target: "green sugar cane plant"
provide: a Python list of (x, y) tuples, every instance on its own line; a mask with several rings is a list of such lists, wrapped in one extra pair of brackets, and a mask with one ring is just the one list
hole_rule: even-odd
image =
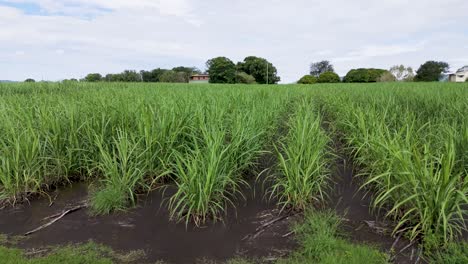
[(29, 195), (41, 192), (41, 186), (45, 183), (43, 175), (44, 167), (44, 163), (41, 157), (41, 138), (31, 129), (20, 132), (15, 130), (11, 136), (0, 145), (1, 152), (0, 157), (0, 203), (7, 202), (13, 204), (24, 199)]
[(288, 133), (276, 149), (279, 162), (279, 175), (275, 176), (271, 192), (270, 198), (276, 197), (283, 209), (289, 206), (295, 209), (304, 210), (311, 204), (319, 204), (324, 200), (329, 182), (330, 171), (329, 170), (329, 163), (330, 159), (328, 147), (330, 140), (321, 126), (322, 120), (319, 114), (315, 112), (310, 100), (301, 100), (295, 113), (290, 119), (288, 125), (289, 129)]
[(177, 187), (176, 193), (169, 200), (169, 207), (172, 219), (180, 220), (184, 219), (187, 225), (192, 219), (197, 226), (204, 223), (209, 219), (218, 220), (220, 215), (225, 209), (227, 204), (232, 203), (231, 199), (239, 188), (239, 182), (235, 178), (235, 165), (230, 153), (231, 145), (225, 145), (226, 131), (222, 129), (210, 128), (204, 128), (201, 133), (201, 138), (195, 138), (193, 147), (185, 152), (175, 152), (175, 162), (173, 170), (176, 176), (174, 180)]
[(170, 170), (170, 167), (173, 162), (173, 155), (174, 150), (179, 149), (184, 145), (184, 137), (191, 121), (189, 108), (184, 108), (177, 104), (170, 106), (173, 101), (162, 106), (155, 108), (149, 105), (142, 107), (136, 115), (135, 119), (140, 120), (137, 133), (142, 136), (143, 139), (141, 143), (146, 150), (143, 157), (147, 170), (146, 174), (150, 177), (147, 180), (152, 182), (150, 186), (159, 181), (164, 181)]
[(80, 139), (84, 125), (79, 123), (79, 111), (74, 107), (60, 107), (64, 110), (48, 111), (41, 111), (40, 124), (40, 130), (43, 135), (44, 151), (43, 155), (46, 162), (45, 173), (47, 177), (47, 181), (51, 184), (57, 183), (71, 183), (70, 177), (79, 177), (81, 172), (86, 152), (82, 148)]
[(395, 232), (403, 232), (408, 233), (411, 240), (422, 237), (426, 247), (430, 248), (453, 241), (466, 228), (464, 220), (468, 213), (466, 209), (468, 190), (468, 182), (465, 171), (457, 171), (457, 165), (455, 148), (453, 139), (446, 143), (446, 152), (436, 157), (431, 152), (429, 144), (425, 145), (422, 154), (415, 149), (409, 150), (388, 146), (387, 150), (390, 154), (391, 160), (387, 160), (391, 165), (385, 173), (370, 175), (365, 184), (377, 183), (378, 188), (375, 195), (374, 206), (379, 207), (387, 205), (392, 206), (387, 215), (394, 217), (398, 222), (395, 228)]
[(187, 225), (191, 220), (197, 225), (201, 225), (209, 219), (218, 220), (228, 203), (232, 203), (231, 199), (238, 188), (238, 183), (234, 178), (235, 172), (235, 166), (232, 162), (230, 150), (231, 146), (226, 143), (227, 131), (225, 124), (226, 108), (220, 108), (218, 103), (216, 103), (205, 108), (198, 106), (195, 110), (194, 115), (196, 119), (192, 127), (187, 130), (188, 136), (187, 144), (179, 151), (175, 150), (173, 154), (175, 160), (173, 164), (173, 175), (177, 189), (174, 195), (173, 194), (168, 201), (171, 218), (178, 221), (185, 220)]
[(135, 205), (136, 201), (135, 192), (138, 188), (143, 188), (145, 171), (143, 156), (146, 150), (140, 148), (140, 140), (123, 131), (119, 131), (116, 137), (113, 138), (110, 146), (106, 146), (102, 137), (96, 135), (96, 144), (100, 152), (100, 158), (96, 166), (101, 175), (100, 181), (102, 188), (93, 195), (91, 201), (92, 210), (96, 213), (101, 214), (107, 214), (113, 211), (126, 209), (130, 205)]
[(247, 185), (242, 173), (252, 166), (258, 157), (262, 153), (262, 149), (275, 129), (276, 111), (281, 110), (281, 106), (272, 111), (268, 102), (256, 102), (252, 97), (246, 96), (235, 97), (229, 96), (203, 107), (197, 107), (194, 113), (195, 120), (188, 135), (193, 139), (187, 140), (185, 150), (173, 152), (176, 159), (173, 171), (175, 182), (177, 186), (177, 192), (168, 200), (172, 219), (183, 220), (187, 223), (192, 220), (198, 225), (202, 224), (208, 220), (218, 220), (229, 205), (234, 205), (234, 199), (243, 196), (240, 190), (241, 186)]
[[(394, 232), (407, 234), (411, 240), (421, 239), (427, 249), (450, 243), (466, 228), (464, 219), (467, 215), (466, 208), (468, 204), (466, 199), (467, 191), (466, 172), (463, 159), (465, 149), (459, 146), (463, 138), (463, 128), (454, 124), (461, 123), (450, 114), (451, 108), (443, 108), (436, 111), (431, 107), (442, 103), (422, 104), (417, 102), (425, 99), (414, 96), (404, 97), (396, 96), (389, 100), (387, 95), (381, 97), (376, 93), (373, 98), (360, 102), (364, 96), (353, 98), (340, 98), (344, 100), (335, 105), (337, 123), (340, 130), (344, 131), (344, 135), (355, 161), (361, 167), (361, 174), (365, 179), (363, 187), (369, 190), (369, 194), (373, 195), (374, 208), (387, 208), (387, 214), (397, 222)], [(413, 107), (424, 107), (416, 112)], [(455, 104), (457, 108), (461, 105)]]

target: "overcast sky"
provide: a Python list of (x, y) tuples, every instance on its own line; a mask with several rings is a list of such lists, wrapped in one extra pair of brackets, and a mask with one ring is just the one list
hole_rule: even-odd
[(59, 80), (66, 78), (80, 78), (90, 72), (110, 73), (122, 71), (126, 69), (147, 70), (159, 67), (194, 66), (204, 70), (206, 60), (218, 56), (226, 56), (236, 62), (251, 54), (269, 59), (277, 68), (284, 84), (295, 81), (307, 72), (311, 62), (326, 59), (331, 61), (340, 75), (344, 75), (350, 68), (365, 67), (388, 68), (396, 64), (404, 64), (416, 68), (427, 60), (443, 60), (448, 62), (453, 70), (468, 64), (468, 0), (319, 0), (163, 0), (0, 0), (0, 79), (21, 80), (31, 77), (36, 79)]

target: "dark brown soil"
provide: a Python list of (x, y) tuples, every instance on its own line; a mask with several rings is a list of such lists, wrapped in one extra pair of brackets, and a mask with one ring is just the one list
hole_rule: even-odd
[(393, 263), (416, 263), (417, 248), (414, 246), (409, 247), (400, 253), (399, 252), (411, 243), (403, 238), (397, 239), (391, 236), (393, 229), (393, 225), (376, 212), (371, 213), (371, 197), (361, 190), (359, 190), (359, 186), (353, 172), (352, 164), (347, 163), (347, 159), (338, 158), (336, 164), (334, 175), (334, 186), (329, 201), (330, 207), (334, 207), (336, 211), (343, 219), (343, 233), (349, 240), (358, 244), (366, 244), (375, 246), (384, 252), (390, 253), (394, 259)]
[[(145, 250), (146, 257), (137, 263), (152, 263), (161, 260), (171, 263), (192, 263), (198, 259), (204, 259), (221, 262), (238, 256), (263, 260), (273, 260), (286, 255), (297, 246), (292, 236), (283, 237), (289, 233), (290, 224), (294, 217), (286, 218), (270, 226), (261, 232), (256, 232), (259, 227), (279, 217), (279, 213), (274, 202), (269, 203), (265, 200), (261, 185), (252, 180), (251, 185), (256, 186), (255, 190), (244, 190), (247, 199), (236, 204), (237, 210), (229, 207), (225, 222), (212, 223), (199, 228), (190, 224), (170, 222), (166, 206), (162, 205), (162, 192), (154, 191), (141, 201), (136, 208), (106, 216), (90, 216), (86, 209), (71, 213), (52, 225), (31, 235), (26, 240), (21, 240), (18, 246), (27, 249), (38, 249), (50, 246), (86, 242), (90, 240), (109, 246), (118, 251), (125, 252), (136, 250)], [(335, 183), (328, 203), (343, 219), (343, 235), (353, 242), (372, 245), (388, 253), (393, 246), (396, 253), (410, 243), (402, 238), (395, 244), (395, 238), (390, 236), (391, 226), (383, 220), (370, 212), (370, 198), (360, 191), (354, 177), (352, 167), (345, 159), (337, 159), (333, 177)], [(48, 199), (39, 199), (17, 207), (0, 210), (0, 233), (12, 236), (21, 235), (45, 223), (44, 218), (80, 203), (88, 197), (88, 184), (78, 183), (69, 188), (60, 189), (50, 194), (53, 203)], [(395, 263), (415, 263), (417, 248), (411, 247), (396, 256)], [(273, 163), (270, 157), (258, 161), (264, 165)]]
[[(290, 231), (286, 220), (277, 223), (260, 234), (254, 239), (243, 239), (255, 233), (257, 228), (263, 224), (277, 217), (278, 213), (274, 205), (265, 201), (259, 192), (255, 197), (247, 194), (247, 201), (237, 204), (237, 211), (230, 209), (224, 223), (220, 222), (197, 228), (190, 224), (170, 222), (168, 213), (164, 206), (160, 206), (162, 201), (162, 196), (159, 190), (151, 193), (137, 207), (126, 212), (117, 213), (107, 216), (90, 216), (86, 209), (71, 213), (52, 225), (33, 234), (18, 245), (22, 248), (41, 248), (49, 246), (85, 242), (90, 240), (109, 246), (118, 251), (144, 250), (146, 254), (145, 262), (153, 263), (158, 260), (163, 260), (169, 263), (191, 263), (200, 258), (218, 261), (224, 261), (237, 256), (245, 256), (249, 258), (275, 258), (283, 255), (295, 246), (294, 240), (281, 237)], [(51, 206), (48, 199), (39, 199), (15, 208), (0, 210), (0, 233), (14, 236), (23, 234), (45, 223), (44, 218), (60, 212), (68, 206), (78, 204), (87, 198), (88, 189), (86, 184), (80, 183), (68, 188), (57, 191), (51, 194), (52, 198), (56, 198)]]

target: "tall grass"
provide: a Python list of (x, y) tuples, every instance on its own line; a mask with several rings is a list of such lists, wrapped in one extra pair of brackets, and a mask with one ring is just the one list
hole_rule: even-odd
[(177, 191), (171, 198), (169, 204), (172, 218), (179, 219), (185, 219), (187, 224), (192, 218), (197, 225), (205, 222), (210, 217), (216, 219), (226, 206), (226, 203), (230, 202), (231, 196), (238, 191), (240, 181), (235, 180), (236, 166), (232, 156), (230, 145), (226, 145), (224, 141), (225, 135), (225, 131), (221, 130), (204, 130), (202, 142), (196, 142), (193, 149), (189, 149), (187, 153), (175, 153), (176, 161), (174, 165), (175, 181), (177, 187)]
[(34, 84), (3, 86), (0, 90), (0, 116), (3, 121), (0, 125), (0, 161), (4, 164), (0, 172), (0, 198), (2, 202), (15, 202), (39, 193), (46, 193), (49, 187), (84, 179), (92, 181), (97, 190), (91, 196), (91, 203), (94, 213), (105, 213), (124, 209), (135, 204), (136, 193), (145, 192), (164, 184), (177, 185), (177, 192), (170, 200), (171, 215), (176, 219), (194, 219), (198, 224), (212, 218), (218, 218), (244, 183), (243, 173), (251, 167), (276, 129), (277, 119), (289, 97), (291, 91), (268, 87), (224, 86), (195, 87), (183, 85), (121, 84), (84, 84), (80, 83), (52, 84)]
[(468, 91), (466, 84), (418, 84), (404, 83), (392, 84), (289, 86), (256, 86), (224, 85), (196, 86), (164, 84), (85, 83), (0, 84), (0, 203), (17, 203), (36, 194), (46, 194), (50, 187), (81, 180), (91, 180), (98, 188), (90, 200), (96, 213), (106, 213), (135, 204), (136, 193), (145, 192), (164, 184), (176, 186), (175, 193), (169, 200), (169, 208), (173, 219), (202, 223), (210, 219), (219, 219), (247, 181), (245, 176), (275, 137), (280, 119), (290, 104), (296, 110), (288, 121), (289, 133), (276, 144), (280, 173), (275, 180), (273, 192), (280, 200), (282, 206), (291, 206), (302, 209), (324, 198), (327, 176), (327, 146), (329, 139), (320, 126), (325, 115), (343, 138), (362, 176), (363, 186), (373, 198), (375, 209), (381, 209), (398, 222), (395, 231), (407, 234), (411, 239), (422, 240), (427, 246), (446, 244), (454, 239), (465, 227), (468, 187), (467, 181), (468, 141)]
[(263, 89), (258, 95), (268, 97), (272, 101), (258, 102), (252, 97), (236, 93), (224, 98), (206, 98), (213, 103), (197, 108), (194, 114), (196, 118), (187, 136), (192, 138), (182, 151), (174, 151), (176, 159), (173, 168), (174, 181), (177, 186), (175, 194), (168, 200), (172, 219), (183, 220), (187, 223), (192, 220), (198, 225), (202, 224), (209, 220), (218, 220), (228, 207), (234, 205), (234, 199), (242, 196), (241, 187), (247, 185), (246, 180), (242, 175), (248, 168), (253, 166), (255, 161), (261, 153), (264, 146), (271, 137), (276, 129), (275, 122), (282, 108), (270, 109), (271, 105), (278, 105), (278, 101), (284, 100), (288, 97), (280, 98), (271, 93), (265, 95)]
[(462, 146), (466, 140), (466, 117), (460, 113), (468, 111), (465, 91), (456, 86), (454, 90), (441, 90), (447, 87), (437, 85), (426, 87), (413, 86), (406, 89), (386, 87), (372, 89), (357, 86), (355, 90), (342, 90), (340, 95), (335, 92), (320, 96), (318, 100), (330, 115), (335, 124), (344, 137), (364, 180), (363, 188), (367, 189), (372, 197), (375, 208), (384, 209), (389, 217), (397, 221), (394, 233), (405, 233), (412, 240), (422, 240), (428, 250), (454, 240), (466, 228), (464, 220), (467, 216), (468, 196), (468, 183), (466, 165), (466, 148)]
[(277, 148), (277, 154), (279, 162), (279, 171), (280, 175), (275, 175), (274, 182), (271, 191), (271, 195), (277, 197), (283, 209), (288, 206), (290, 206), (296, 209), (304, 210), (312, 204), (318, 204), (324, 201), (329, 181), (330, 171), (329, 173), (330, 160), (328, 146), (330, 139), (322, 128), (322, 119), (319, 113), (315, 111), (310, 99), (304, 99), (296, 103), (297, 107), (296, 111), (290, 118), (288, 125), (289, 132), (284, 137)]
[[(167, 173), (173, 150), (183, 143), (182, 132), (190, 120), (191, 108), (194, 104), (188, 94), (181, 91), (175, 94), (171, 92), (172, 86), (159, 88), (156, 92), (153, 87), (146, 85), (137, 86), (120, 84), (97, 85), (73, 84), (68, 85), (56, 84), (39, 84), (35, 86), (27, 84), (9, 86), (0, 92), (3, 96), (0, 101), (0, 117), (2, 121), (0, 127), (0, 160), (3, 166), (0, 170), (0, 201), (13, 203), (38, 193), (44, 193), (52, 186), (86, 178), (98, 180), (100, 189), (107, 190), (110, 182), (131, 182), (124, 180), (127, 176), (122, 170), (118, 175), (113, 168), (120, 165), (123, 145), (129, 139), (134, 146), (131, 155), (138, 157), (137, 167), (141, 172), (141, 182), (135, 186), (125, 186), (136, 192), (151, 188), (161, 176)], [(126, 194), (125, 199), (134, 197)], [(116, 179), (110, 180), (110, 175)]]
[(41, 142), (39, 137), (32, 130), (24, 130), (2, 142), (2, 149), (0, 159), (1, 163), (0, 170), (0, 176), (1, 186), (0, 199), (9, 200), (14, 204), (23, 199), (28, 195), (40, 191), (41, 185), (43, 181), (43, 163), (40, 158)]
[(103, 139), (98, 136), (96, 138), (96, 144), (100, 153), (100, 158), (96, 165), (99, 172), (100, 170), (103, 174), (99, 181), (105, 186), (95, 194), (92, 200), (92, 208), (98, 213), (109, 213), (116, 210), (123, 210), (127, 208), (129, 204), (134, 205), (136, 201), (134, 193), (139, 186), (144, 184), (143, 180), (146, 170), (144, 157), (146, 150), (140, 148), (140, 142), (136, 139), (123, 131), (119, 131), (117, 137), (113, 138), (113, 145), (110, 150), (105, 145)]

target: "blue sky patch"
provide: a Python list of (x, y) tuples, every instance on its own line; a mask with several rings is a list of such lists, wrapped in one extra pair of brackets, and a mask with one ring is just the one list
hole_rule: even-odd
[(3, 1), (0, 1), (0, 6), (4, 6), (16, 8), (22, 10), (25, 14), (32, 15), (40, 15), (44, 14), (43, 10), (41, 8), (38, 4), (30, 3), (15, 3)]
[(91, 20), (100, 14), (113, 12), (109, 9), (95, 6), (87, 6), (81, 5), (77, 3), (70, 3), (66, 4), (63, 10), (51, 11), (46, 10), (42, 8), (39, 4), (28, 2), (16, 3), (5, 1), (0, 0), (0, 6), (4, 6), (11, 7), (18, 9), (29, 15), (54, 16), (64, 16), (77, 17), (82, 19)]

